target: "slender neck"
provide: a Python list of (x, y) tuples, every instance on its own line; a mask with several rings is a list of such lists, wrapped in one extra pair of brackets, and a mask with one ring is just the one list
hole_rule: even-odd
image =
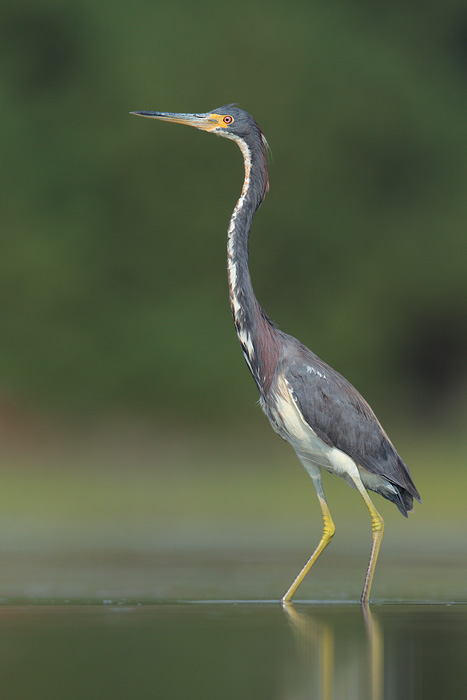
[(245, 169), (245, 177), (241, 195), (233, 212), (228, 230), (228, 276), (230, 304), (238, 337), (248, 366), (259, 389), (264, 394), (269, 388), (278, 358), (278, 347), (275, 330), (256, 298), (253, 289), (249, 269), (249, 256), (248, 247), (251, 224), (254, 215), (263, 200), (268, 187), (268, 178), (263, 143), (258, 129), (258, 138), (250, 142), (239, 138), (235, 138), (243, 154)]

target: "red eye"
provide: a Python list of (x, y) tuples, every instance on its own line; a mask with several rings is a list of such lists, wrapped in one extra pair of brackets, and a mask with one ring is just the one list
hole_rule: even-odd
[(223, 117), (223, 122), (228, 125), (232, 123), (233, 121), (233, 120), (232, 116), (228, 115), (227, 115)]

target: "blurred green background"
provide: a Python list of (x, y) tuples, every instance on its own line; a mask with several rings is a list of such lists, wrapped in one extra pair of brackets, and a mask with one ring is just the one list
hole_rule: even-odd
[[(20, 0), (2, 4), (0, 94), (2, 112), (0, 302), (1, 306), (0, 405), (4, 436), (1, 451), (0, 512), (5, 524), (0, 539), (4, 553), (100, 542), (103, 547), (141, 547), (142, 532), (159, 547), (180, 550), (252, 542), (253, 549), (280, 542), (309, 549), (320, 527), (311, 484), (287, 446), (274, 436), (256, 404), (256, 390), (242, 359), (227, 303), (225, 229), (242, 185), (242, 156), (233, 144), (187, 129), (133, 118), (131, 110), (205, 111), (234, 101), (254, 115), (271, 144), (270, 193), (254, 221), (250, 252), (255, 294), (280, 328), (298, 337), (354, 383), (372, 405), (408, 464), (424, 501), (408, 527), (389, 504), (377, 502), (393, 527), (395, 548), (405, 541), (411, 556), (437, 542), (444, 553), (454, 527), (465, 550), (467, 334), (467, 11), (462, 0), (390, 3), (357, 2), (189, 2)], [(346, 485), (329, 480), (330, 506), (338, 525), (354, 518), (362, 547), (367, 548), (368, 513)]]

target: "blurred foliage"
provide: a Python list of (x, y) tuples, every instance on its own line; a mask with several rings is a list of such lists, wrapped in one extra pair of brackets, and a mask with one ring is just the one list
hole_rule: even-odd
[(268, 2), (261, 0), (224, 5), (209, 0), (168, 2), (79, 0), (67, 5), (57, 0), (20, 0), (4, 5), (0, 33), (0, 100), (3, 118), (0, 283), (1, 324), (0, 369), (2, 398), (80, 413), (120, 408), (180, 416), (234, 415), (255, 398), (255, 388), (244, 368), (229, 314), (225, 276), (225, 231), (242, 182), (241, 158), (232, 145), (188, 129), (129, 118), (130, 110), (204, 111), (234, 101), (255, 115), (267, 136), (275, 156), (270, 166), (271, 193), (254, 221), (251, 249), (252, 274), (257, 296), (280, 327), (297, 336), (355, 383), (372, 403), (438, 420), (465, 405), (467, 340), (467, 196), (467, 9), (461, 0), (376, 4), (366, 1)]

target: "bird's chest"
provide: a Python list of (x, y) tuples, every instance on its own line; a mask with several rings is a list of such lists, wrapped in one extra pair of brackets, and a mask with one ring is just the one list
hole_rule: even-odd
[(268, 393), (267, 401), (261, 398), (260, 403), (274, 430), (295, 449), (298, 454), (306, 454), (310, 457), (314, 457), (326, 469), (329, 465), (329, 458), (330, 448), (315, 432), (305, 420), (294, 400), (286, 380), (283, 376), (280, 376), (273, 389)]
[(329, 445), (323, 441), (306, 421), (295, 401), (286, 379), (281, 375), (274, 388), (269, 394), (266, 400), (262, 399), (261, 404), (274, 430), (293, 447), (299, 459), (312, 478), (322, 469), (347, 479), (350, 485), (354, 486), (353, 480), (348, 478), (350, 473), (354, 476), (357, 466), (350, 457), (337, 448)]

